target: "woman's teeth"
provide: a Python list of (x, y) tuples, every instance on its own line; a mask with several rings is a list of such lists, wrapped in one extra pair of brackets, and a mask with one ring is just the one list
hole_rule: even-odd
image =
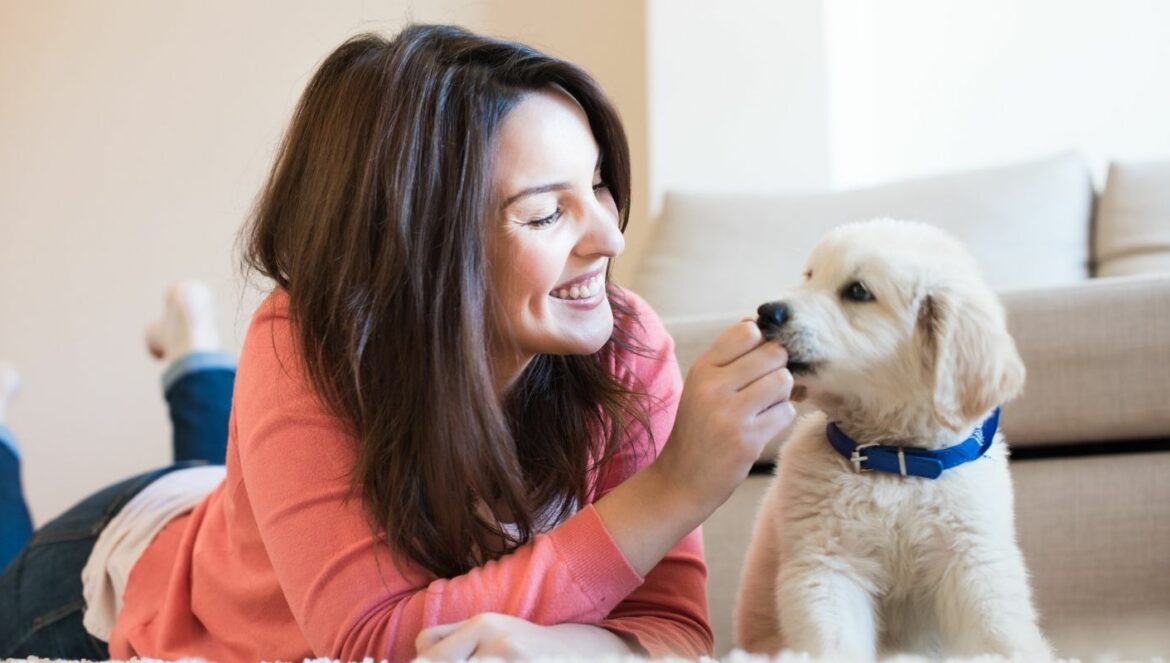
[(575, 285), (570, 288), (562, 288), (549, 293), (555, 298), (568, 300), (581, 299), (588, 299), (598, 294), (604, 286), (605, 278), (603, 274), (599, 274), (582, 283)]

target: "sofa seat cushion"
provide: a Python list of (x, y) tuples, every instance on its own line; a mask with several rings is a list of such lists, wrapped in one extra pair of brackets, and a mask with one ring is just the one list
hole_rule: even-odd
[(1041, 625), (1061, 655), (1090, 658), (1107, 653), (1133, 657), (1170, 654), (1170, 532), (1170, 451), (1022, 461), (1012, 463), (1019, 542), (1031, 573)]
[(802, 196), (669, 194), (633, 282), (634, 287), (662, 316), (753, 312), (759, 304), (776, 298), (797, 283), (810, 250), (828, 230), (842, 223), (878, 217), (893, 217), (925, 221), (950, 231), (968, 245), (996, 289), (1031, 288), (1078, 282), (1088, 276), (1090, 222), (1093, 191), (1087, 168), (1080, 156), (1069, 154), (1032, 163), (902, 182), (863, 190)]

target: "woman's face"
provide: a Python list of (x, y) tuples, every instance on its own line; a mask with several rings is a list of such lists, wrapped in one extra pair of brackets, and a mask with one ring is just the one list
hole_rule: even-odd
[(490, 225), (487, 244), (490, 278), (489, 295), (496, 303), (492, 351), (499, 387), (512, 383), (535, 354), (591, 354), (599, 350), (612, 334), (613, 316), (604, 286), (608, 262), (623, 251), (624, 240), (618, 226), (618, 211), (612, 195), (600, 177), (599, 149), (582, 108), (565, 93), (543, 90), (526, 96), (505, 118), (499, 132), (494, 162), (493, 181), (495, 222)]

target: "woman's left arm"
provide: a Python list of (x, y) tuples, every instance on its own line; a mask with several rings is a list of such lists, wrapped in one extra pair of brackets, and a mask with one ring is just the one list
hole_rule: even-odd
[[(623, 640), (634, 645), (635, 652), (657, 656), (674, 655), (694, 658), (712, 653), (714, 645), (707, 610), (707, 568), (704, 560), (701, 528), (696, 528), (680, 540), (644, 577), (644, 582), (621, 602), (600, 625), (621, 636)], [(641, 328), (638, 338), (648, 351), (645, 356), (626, 356), (626, 369), (635, 381), (632, 386), (643, 391), (649, 398), (649, 431), (635, 423), (627, 429), (629, 437), (621, 452), (600, 469), (594, 499), (598, 499), (647, 466), (660, 454), (673, 429), (683, 387), (683, 381), (674, 350), (674, 342), (651, 307), (633, 293), (626, 291), (627, 299), (637, 312)], [(670, 509), (669, 504), (654, 504), (646, 508)]]

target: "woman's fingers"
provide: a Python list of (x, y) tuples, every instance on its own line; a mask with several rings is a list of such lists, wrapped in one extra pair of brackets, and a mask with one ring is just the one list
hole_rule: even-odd
[(786, 369), (788, 358), (787, 350), (775, 342), (765, 342), (722, 368), (727, 374), (727, 385), (736, 391), (741, 391), (768, 375)]
[(795, 406), (790, 400), (785, 400), (771, 406), (762, 412), (757, 417), (757, 422), (770, 432), (772, 437), (792, 424), (796, 417), (796, 411)]
[(774, 406), (788, 400), (793, 386), (793, 378), (789, 370), (785, 368), (780, 368), (768, 372), (745, 387), (740, 392), (745, 399), (745, 406), (749, 408), (752, 414), (759, 415)]
[(706, 363), (716, 366), (725, 366), (735, 361), (761, 344), (764, 340), (761, 332), (755, 322), (746, 319), (729, 327), (720, 334), (701, 359)]
[(416, 650), (421, 652), (433, 646), (463, 624), (465, 622), (455, 622), (455, 623), (440, 625), (423, 629), (416, 638)]
[(482, 643), (475, 651), (476, 658), (487, 659), (494, 658), (509, 661), (524, 660), (531, 657), (520, 656), (509, 640), (505, 638), (501, 638), (490, 642)]
[(478, 643), (478, 634), (471, 619), (459, 622), (432, 627), (420, 632), (416, 639), (416, 647), (417, 657), (438, 661), (460, 661), (470, 658), (476, 651)]
[(769, 373), (785, 367), (788, 360), (788, 353), (779, 343), (766, 341), (754, 321), (747, 319), (727, 328), (714, 342), (702, 358), (696, 362), (696, 368), (730, 391), (740, 391)]

